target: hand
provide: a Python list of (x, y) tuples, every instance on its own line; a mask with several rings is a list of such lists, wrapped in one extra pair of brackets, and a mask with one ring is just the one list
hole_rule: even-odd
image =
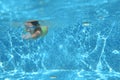
[(31, 34), (26, 34), (28, 35), (23, 35), (22, 38), (25, 39), (30, 39), (31, 38)]

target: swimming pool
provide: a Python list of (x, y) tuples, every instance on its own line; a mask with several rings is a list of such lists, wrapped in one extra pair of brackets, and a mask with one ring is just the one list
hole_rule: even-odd
[[(120, 80), (120, 36), (119, 38), (120, 32), (120, 9), (119, 5), (120, 1), (118, 0), (100, 0), (102, 1), (94, 0), (50, 0), (18, 0), (20, 1), (14, 0), (8, 1), (4, 0), (0, 0), (0, 15), (1, 13), (0, 22), (0, 80)], [(20, 37), (23, 33), (24, 26), (24, 22), (28, 20), (33, 20), (31, 19), (35, 19), (40, 21), (41, 25), (45, 25), (49, 27), (49, 32), (44, 38), (40, 38), (36, 40), (24, 40)]]

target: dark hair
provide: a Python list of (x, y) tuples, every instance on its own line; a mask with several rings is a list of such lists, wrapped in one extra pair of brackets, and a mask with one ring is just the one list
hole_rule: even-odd
[(40, 27), (39, 21), (35, 20), (31, 21), (28, 21), (28, 23), (30, 23), (35, 26), (38, 27)]

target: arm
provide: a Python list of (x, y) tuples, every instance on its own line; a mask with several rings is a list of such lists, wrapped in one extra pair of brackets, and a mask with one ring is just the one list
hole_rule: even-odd
[(38, 29), (33, 35), (32, 33), (32, 38), (35, 38), (40, 35), (40, 31)]
[(41, 32), (38, 30), (33, 34), (32, 35), (30, 34), (25, 35), (21, 36), (25, 39), (28, 39), (35, 38), (40, 35)]

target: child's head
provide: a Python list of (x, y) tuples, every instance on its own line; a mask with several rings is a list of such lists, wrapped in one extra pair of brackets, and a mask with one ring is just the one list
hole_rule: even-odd
[(24, 24), (27, 26), (37, 26), (35, 27), (40, 26), (39, 21), (35, 20), (31, 20), (33, 21), (28, 21)]

